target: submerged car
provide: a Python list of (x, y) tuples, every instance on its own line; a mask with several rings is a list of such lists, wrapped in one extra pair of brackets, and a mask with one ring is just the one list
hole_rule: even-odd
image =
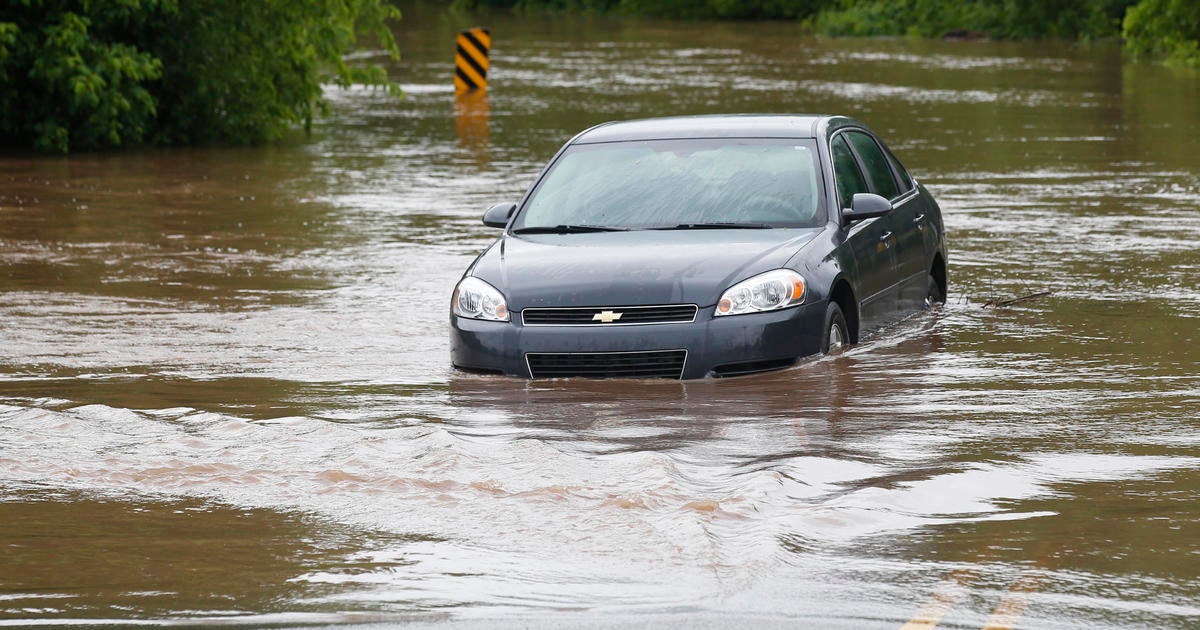
[(802, 358), (856, 343), (863, 335), (943, 300), (947, 287), (946, 246), (940, 207), (866, 125), (845, 116), (728, 115), (662, 118), (601, 124), (575, 136), (557, 153), (519, 203), (495, 204), (484, 213), (483, 222), (505, 232), (469, 266), (453, 293), (450, 318), (452, 365), (463, 370), (526, 377), (636, 377), (691, 378), (741, 375), (789, 367)]

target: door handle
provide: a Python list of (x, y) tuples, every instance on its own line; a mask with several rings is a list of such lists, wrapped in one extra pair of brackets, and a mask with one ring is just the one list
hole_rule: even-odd
[(891, 247), (892, 232), (886, 232), (881, 236), (877, 245), (877, 252), (881, 253), (887, 250)]
[(916, 216), (913, 220), (913, 224), (916, 225), (920, 225), (924, 222), (925, 218), (925, 214), (921, 214)]

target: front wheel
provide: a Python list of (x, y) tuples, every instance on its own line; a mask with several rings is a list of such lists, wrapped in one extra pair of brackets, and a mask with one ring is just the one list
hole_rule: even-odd
[(940, 285), (932, 274), (927, 274), (927, 294), (924, 303), (925, 309), (930, 309), (945, 302), (945, 296)]
[(849, 341), (848, 329), (844, 315), (839, 305), (832, 301), (828, 304), (825, 316), (821, 349), (822, 353), (829, 354), (838, 350), (848, 345)]

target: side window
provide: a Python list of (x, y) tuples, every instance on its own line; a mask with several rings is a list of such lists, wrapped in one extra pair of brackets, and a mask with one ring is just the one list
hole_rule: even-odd
[(905, 193), (912, 189), (914, 185), (910, 176), (907, 171), (890, 150), (884, 146), (885, 154), (894, 171), (899, 176), (901, 187), (900, 193)]
[(874, 192), (888, 199), (896, 198), (899, 192), (888, 162), (878, 144), (869, 135), (859, 132), (849, 132), (843, 135), (848, 136), (849, 141), (862, 160), (866, 173)]
[(841, 208), (849, 208), (854, 194), (862, 192), (869, 192), (868, 188), (850, 148), (842, 134), (835, 137), (830, 144), (837, 183), (838, 194), (841, 202)]

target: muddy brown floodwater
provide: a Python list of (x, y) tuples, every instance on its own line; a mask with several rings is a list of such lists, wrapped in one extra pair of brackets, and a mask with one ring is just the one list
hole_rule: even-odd
[[(390, 69), (409, 94), (402, 102), (368, 90), (329, 91), (333, 111), (312, 130), (267, 147), (154, 150), (66, 157), (0, 156), (0, 625), (106, 622), (346, 623), (383, 621), (477, 626), (702, 627), (1196, 628), (1200, 621), (1200, 80), (1196, 74), (1125, 62), (1114, 45), (810, 39), (788, 24), (707, 24), (445, 15), (428, 5), (411, 5), (397, 31), (405, 58)], [(879, 131), (942, 204), (951, 245), (949, 302), (838, 355), (772, 374), (713, 382), (531, 381), (457, 374), (448, 367), (447, 298), (461, 270), (497, 235), (478, 220), (489, 203), (515, 200), (562, 141), (592, 123), (640, 116), (733, 111), (852, 113)], [(485, 101), (455, 105), (448, 72), (454, 32), (485, 21), (494, 34), (492, 87)], [(984, 301), (1049, 290), (1052, 296), (1000, 309), (981, 309)]]

